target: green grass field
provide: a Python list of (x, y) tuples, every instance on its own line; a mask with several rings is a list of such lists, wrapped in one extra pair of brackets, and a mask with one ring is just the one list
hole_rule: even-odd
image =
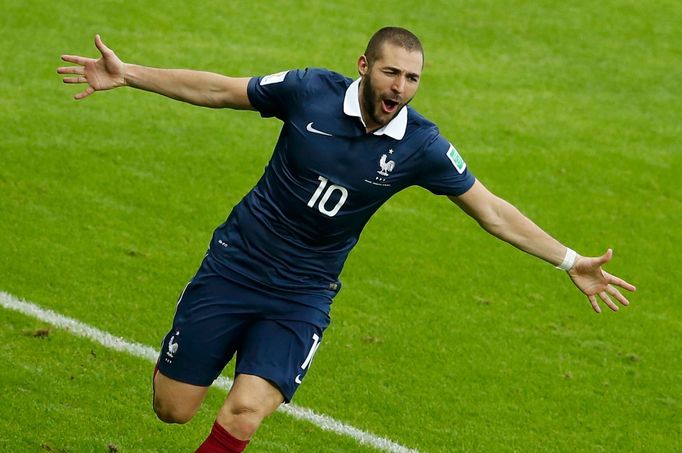
[[(281, 123), (250, 113), (202, 109), (130, 89), (97, 94), (79, 103), (72, 100), (75, 88), (63, 85), (56, 71), (61, 53), (96, 56), (92, 37), (98, 32), (124, 61), (163, 67), (192, 67), (240, 77), (314, 65), (356, 75), (356, 61), (372, 32), (384, 25), (403, 25), (422, 37), (427, 61), (415, 106), (455, 144), (476, 176), (563, 242), (584, 254), (596, 255), (613, 246), (616, 256), (607, 269), (639, 286), (627, 309), (597, 315), (561, 272), (490, 237), (447, 200), (414, 187), (393, 198), (371, 221), (341, 275), (345, 287), (333, 304), (332, 321), (311, 370), (293, 402), (420, 451), (680, 451), (682, 447), (682, 300), (678, 284), (682, 210), (680, 178), (682, 131), (682, 4), (675, 1), (547, 1), (305, 2), (160, 2), (62, 2), (1, 0), (0, 139), (0, 289), (123, 338), (156, 347), (170, 324), (177, 296), (200, 263), (212, 231), (258, 179), (271, 153)], [(186, 426), (168, 426), (156, 420), (150, 404), (151, 364), (51, 327), (47, 336), (32, 335), (48, 325), (0, 307), (0, 452), (193, 451), (207, 434), (225, 392), (213, 389), (198, 416)], [(278, 413), (267, 420), (248, 450), (255, 452), (375, 451), (352, 440)]]

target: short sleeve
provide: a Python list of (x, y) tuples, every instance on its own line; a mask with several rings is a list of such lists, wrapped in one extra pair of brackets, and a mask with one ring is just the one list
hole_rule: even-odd
[(439, 134), (437, 134), (426, 143), (418, 177), (416, 183), (435, 194), (457, 196), (461, 195), (470, 189), (475, 182), (475, 178), (467, 167), (466, 163), (452, 144)]
[(297, 100), (301, 97), (306, 77), (308, 70), (292, 70), (259, 77), (252, 77), (248, 83), (247, 92), (249, 100), (254, 108), (259, 111), (262, 117), (276, 117), (284, 121), (289, 116), (289, 112), (292, 106), (297, 104)]

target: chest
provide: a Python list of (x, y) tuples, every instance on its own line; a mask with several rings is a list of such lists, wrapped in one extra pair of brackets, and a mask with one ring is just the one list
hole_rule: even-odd
[(404, 143), (385, 136), (362, 134), (339, 127), (338, 123), (332, 124), (319, 121), (313, 122), (293, 121), (285, 124), (281, 137), (280, 150), (283, 163), (300, 182), (319, 180), (320, 176), (365, 198), (386, 197), (411, 184), (413, 177), (414, 154), (408, 141)]

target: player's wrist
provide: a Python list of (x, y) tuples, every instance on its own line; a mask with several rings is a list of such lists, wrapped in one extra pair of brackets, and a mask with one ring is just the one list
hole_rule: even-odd
[(154, 91), (149, 88), (150, 83), (153, 81), (153, 74), (150, 73), (150, 68), (137, 64), (127, 63), (123, 63), (122, 73), (123, 85), (124, 86), (150, 91)]
[(558, 269), (566, 271), (570, 271), (575, 264), (579, 256), (575, 251), (567, 247), (566, 250), (565, 255), (562, 262), (555, 266)]
[(132, 86), (131, 82), (131, 78), (132, 68), (134, 65), (123, 63), (122, 74), (122, 86)]

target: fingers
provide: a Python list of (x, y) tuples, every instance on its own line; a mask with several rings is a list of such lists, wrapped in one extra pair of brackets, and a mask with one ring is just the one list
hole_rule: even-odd
[(619, 311), (619, 307), (612, 299), (612, 297), (624, 306), (629, 305), (629, 300), (614, 286), (617, 286), (629, 291), (636, 291), (635, 286), (618, 277), (613, 276), (602, 269), (601, 266), (609, 262), (612, 258), (613, 254), (613, 250), (609, 248), (602, 256), (594, 258), (590, 258), (589, 266), (585, 266), (581, 271), (584, 274), (594, 274), (596, 264), (596, 271), (602, 275), (597, 276), (593, 275), (589, 276), (592, 281), (590, 285), (579, 285), (575, 280), (582, 276), (578, 273), (570, 276), (578, 286), (587, 296), (593, 308), (596, 313), (602, 313), (597, 299), (597, 295), (612, 311)]
[(64, 61), (81, 65), (82, 66), (91, 61), (95, 61), (96, 60), (84, 57), (72, 55), (62, 55), (61, 58)]
[[(613, 303), (613, 302), (605, 291), (599, 292), (599, 296), (604, 303), (613, 311), (617, 311), (619, 310), (617, 305)], [(588, 298), (593, 308), (596, 313), (601, 313), (601, 309), (595, 295), (589, 295)]]
[(608, 273), (604, 272), (604, 275), (608, 282), (610, 284), (619, 286), (627, 290), (632, 292), (636, 291), (636, 287), (633, 285), (620, 278), (614, 276)]
[(59, 67), (56, 71), (60, 74), (73, 74), (84, 75), (85, 71), (85, 68), (81, 66), (69, 66), (67, 67)]
[[(613, 311), (615, 312), (619, 311), (619, 307), (614, 303), (610, 296), (614, 297), (614, 298), (624, 306), (629, 306), (629, 300), (618, 291), (618, 289), (611, 285), (607, 285), (605, 290), (598, 293), (599, 298)], [(588, 298), (593, 308), (596, 313), (601, 313), (601, 309), (599, 305), (598, 301), (595, 295), (589, 295)]]
[(85, 76), (85, 68), (81, 66), (72, 66), (68, 67), (61, 67), (56, 71), (60, 74), (74, 74), (80, 77), (65, 77), (63, 80), (64, 83), (87, 83), (87, 80)]
[(603, 291), (599, 293), (599, 295), (602, 300), (612, 311), (617, 312), (619, 309), (617, 305), (613, 302), (609, 296), (606, 291)]
[(605, 254), (598, 258), (599, 265), (602, 265), (607, 263), (612, 259), (613, 253), (612, 249), (609, 248), (605, 253)]
[[(60, 74), (73, 74), (77, 77), (64, 77), (63, 82), (68, 84), (87, 83), (89, 82), (85, 76), (85, 65), (91, 65), (99, 60), (73, 55), (62, 55), (61, 57), (63, 61), (76, 64), (81, 66), (60, 67), (56, 70)], [(105, 45), (98, 33), (95, 37), (95, 45), (104, 58), (105, 57), (115, 56), (112, 50)], [(86, 98), (96, 91), (90, 84), (81, 92), (75, 95), (74, 99), (78, 100)]]
[(84, 77), (67, 77), (63, 79), (64, 84), (65, 83), (71, 84), (76, 83), (87, 83), (87, 79)]
[(625, 306), (629, 305), (629, 303), (628, 299), (619, 292), (616, 288), (611, 285), (608, 285), (606, 291), (612, 296), (618, 300), (621, 304)]
[(96, 33), (95, 40), (95, 44), (97, 48), (103, 56), (108, 55), (113, 53), (113, 51), (106, 46), (101, 39), (100, 35)]
[(85, 98), (95, 92), (95, 89), (90, 86), (88, 86), (83, 92), (79, 93), (74, 96), (74, 99), (79, 100)]

